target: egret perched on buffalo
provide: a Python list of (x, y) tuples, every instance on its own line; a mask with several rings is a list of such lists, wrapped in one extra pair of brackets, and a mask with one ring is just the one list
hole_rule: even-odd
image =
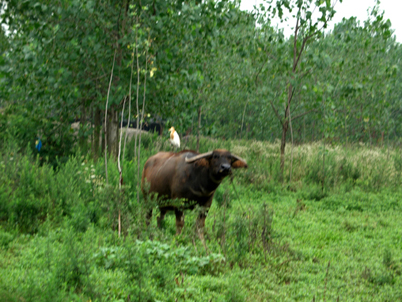
[(175, 149), (176, 151), (176, 148), (180, 148), (180, 138), (177, 132), (176, 132), (174, 127), (172, 126), (169, 130), (170, 134), (170, 138), (169, 140), (172, 145)]

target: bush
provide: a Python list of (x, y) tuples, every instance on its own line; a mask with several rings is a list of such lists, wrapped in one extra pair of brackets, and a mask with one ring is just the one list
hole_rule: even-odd
[[(75, 138), (70, 131), (70, 125), (61, 123), (56, 116), (51, 119), (38, 118), (25, 108), (22, 107), (17, 104), (7, 107), (3, 114), (0, 114), (0, 146), (3, 150), (9, 145), (10, 141), (15, 143), (13, 153), (24, 152), (29, 152), (36, 155), (40, 155), (40, 159), (41, 163), (48, 163), (55, 167), (61, 163), (65, 163), (73, 153)], [(39, 135), (42, 142), (42, 147), (39, 153), (35, 148), (35, 143)]]
[(354, 184), (358, 178), (359, 179), (361, 175), (360, 172), (357, 167), (353, 165), (350, 161), (348, 161), (346, 157), (344, 157), (340, 160), (339, 165), (339, 173), (341, 177), (341, 180), (344, 181), (352, 180)]
[(9, 245), (14, 239), (14, 235), (10, 234), (12, 233), (5, 232), (0, 229), (0, 247), (3, 248), (7, 249)]

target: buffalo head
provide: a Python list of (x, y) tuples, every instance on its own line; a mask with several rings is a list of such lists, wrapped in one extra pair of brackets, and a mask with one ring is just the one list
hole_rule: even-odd
[(204, 166), (209, 168), (209, 174), (210, 178), (216, 182), (220, 182), (227, 176), (232, 173), (232, 168), (238, 168), (243, 167), (247, 168), (246, 162), (240, 157), (230, 153), (228, 150), (218, 149), (213, 151), (185, 158), (186, 163), (193, 163), (198, 162), (198, 166)]

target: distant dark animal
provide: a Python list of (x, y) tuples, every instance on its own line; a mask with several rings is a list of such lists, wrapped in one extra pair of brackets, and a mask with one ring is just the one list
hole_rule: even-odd
[[(160, 123), (158, 122), (144, 122), (139, 125), (140, 129), (149, 132), (158, 133), (160, 136), (162, 133), (162, 128)], [(129, 126), (129, 128), (135, 128), (137, 127), (136, 122), (136, 120), (131, 120)], [(120, 124), (119, 122), (119, 127), (120, 125), (124, 128), (127, 127), (128, 121), (129, 120), (122, 120), (124, 121)]]
[(142, 128), (143, 130), (155, 133), (159, 133), (157, 134), (162, 135), (162, 128), (160, 124), (161, 123), (153, 122), (144, 122), (142, 126)]
[[(126, 128), (128, 123), (128, 120), (124, 120), (121, 122), (119, 122), (119, 126), (124, 127), (122, 128)], [(136, 128), (136, 120), (130, 120), (129, 128)]]
[[(160, 215), (157, 220), (159, 227), (167, 211), (175, 211), (176, 221), (176, 235), (180, 234), (184, 224), (183, 209), (193, 209), (198, 205), (201, 210), (197, 222), (197, 227), (200, 239), (204, 242), (203, 231), (207, 213), (212, 203), (213, 197), (216, 190), (224, 178), (232, 173), (232, 168), (247, 168), (246, 161), (226, 150), (218, 149), (211, 152), (200, 154), (196, 152), (187, 150), (176, 153), (170, 152), (160, 152), (148, 159), (144, 167), (142, 177), (142, 191), (147, 200), (149, 195), (153, 195), (157, 197), (160, 210)], [(149, 224), (152, 214), (152, 208), (147, 214), (147, 224)]]

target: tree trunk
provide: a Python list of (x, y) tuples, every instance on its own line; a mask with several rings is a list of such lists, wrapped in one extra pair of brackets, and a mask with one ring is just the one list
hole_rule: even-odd
[(119, 153), (119, 148), (120, 134), (121, 134), (119, 130), (120, 126), (119, 121), (119, 113), (116, 109), (114, 117), (115, 118), (114, 122), (115, 132), (115, 137), (114, 154), (117, 156)]
[(84, 130), (86, 126), (86, 110), (85, 101), (83, 101), (82, 106), (82, 110), (80, 120), (80, 124), (78, 133), (79, 135), (79, 143), (81, 150), (85, 147), (86, 139), (85, 140)]
[[(138, 146), (138, 150), (137, 169), (137, 180), (138, 178), (137, 185), (137, 202), (140, 203), (140, 169), (141, 149), (141, 126), (140, 129)], [(145, 65), (144, 84), (143, 104), (142, 108), (141, 119), (142, 122), (144, 119), (145, 107), (146, 91), (147, 71), (148, 49), (147, 48), (145, 58)], [(149, 36), (148, 38), (148, 42), (150, 40)]]
[(110, 107), (110, 113), (108, 114), (107, 129), (107, 145), (110, 153), (117, 157), (118, 149), (118, 141), (119, 135), (118, 128), (118, 111), (115, 110), (115, 106)]
[(199, 143), (200, 137), (201, 121), (201, 110), (202, 108), (203, 107), (199, 106), (198, 113), (198, 121), (197, 138), (197, 146), (196, 151), (199, 152)]
[(286, 110), (285, 115), (285, 121), (283, 125), (282, 126), (282, 134), (280, 152), (281, 152), (280, 159), (280, 180), (282, 183), (284, 179), (283, 177), (284, 173), (285, 157), (286, 137), (289, 123), (287, 119), (289, 114), (288, 115), (288, 110)]
[[(127, 17), (129, 5), (128, 6), (128, 1), (123, 1), (120, 9), (124, 11), (124, 13), (121, 20), (119, 15), (117, 22), (117, 28), (119, 29), (116, 34), (116, 38), (115, 61), (117, 70), (116, 75), (113, 80), (113, 86), (117, 89), (119, 85), (120, 81), (119, 71), (122, 65), (122, 61), (123, 59), (121, 43), (119, 41), (124, 37), (125, 37)], [(110, 117), (108, 121), (107, 130), (107, 140), (109, 152), (116, 158), (117, 158), (119, 147), (119, 111), (116, 105), (112, 105), (110, 108)]]
[(324, 193), (325, 181), (326, 176), (325, 167), (325, 146), (326, 148), (325, 143), (325, 135), (323, 135), (323, 173), (322, 186), (322, 190)]
[(314, 142), (315, 138), (314, 134), (315, 136), (315, 121), (313, 121), (312, 130), (312, 142)]
[(94, 154), (95, 160), (98, 158), (99, 152), (100, 137), (101, 131), (101, 126), (100, 128), (101, 120), (101, 111), (99, 108), (95, 108), (94, 119), (94, 146), (93, 151), (94, 149)]
[(285, 157), (286, 137), (289, 125), (290, 105), (291, 100), (292, 96), (292, 85), (289, 85), (288, 92), (288, 101), (285, 110), (285, 116), (284, 120), (282, 124), (282, 137), (281, 142), (280, 169), (280, 181), (283, 182), (284, 180), (284, 173)]
[[(138, 36), (138, 28), (136, 28), (135, 39), (135, 47), (136, 67), (137, 77), (136, 98), (136, 110), (137, 114), (136, 129), (135, 137), (134, 154), (135, 158), (137, 155), (137, 144), (138, 134), (140, 130), (140, 122), (139, 101), (139, 96), (140, 76), (140, 72), (138, 50), (137, 42)], [(136, 23), (139, 24), (139, 20), (137, 15), (136, 19)], [(137, 160), (139, 160), (138, 157)]]
[(92, 154), (94, 154), (94, 125), (94, 108), (92, 103), (91, 102), (90, 109), (90, 122), (91, 132), (90, 149)]
[(388, 133), (387, 137), (388, 135), (387, 142), (387, 160), (389, 160), (390, 149), (389, 136), (390, 131), (388, 126)]
[(240, 138), (242, 139), (243, 137), (242, 132), (243, 130), (244, 120), (246, 109), (248, 102), (248, 98), (247, 100), (244, 107), (242, 118), (241, 129)]
[(347, 112), (345, 106), (344, 107), (345, 119), (344, 126), (345, 132), (344, 130), (345, 136), (345, 140), (346, 144), (348, 143), (348, 139), (347, 128)]
[(294, 143), (293, 132), (292, 121), (291, 114), (290, 103), (289, 105), (289, 121), (291, 136), (291, 157), (290, 170), (289, 183), (293, 182), (292, 181), (292, 177), (293, 159), (293, 155)]

